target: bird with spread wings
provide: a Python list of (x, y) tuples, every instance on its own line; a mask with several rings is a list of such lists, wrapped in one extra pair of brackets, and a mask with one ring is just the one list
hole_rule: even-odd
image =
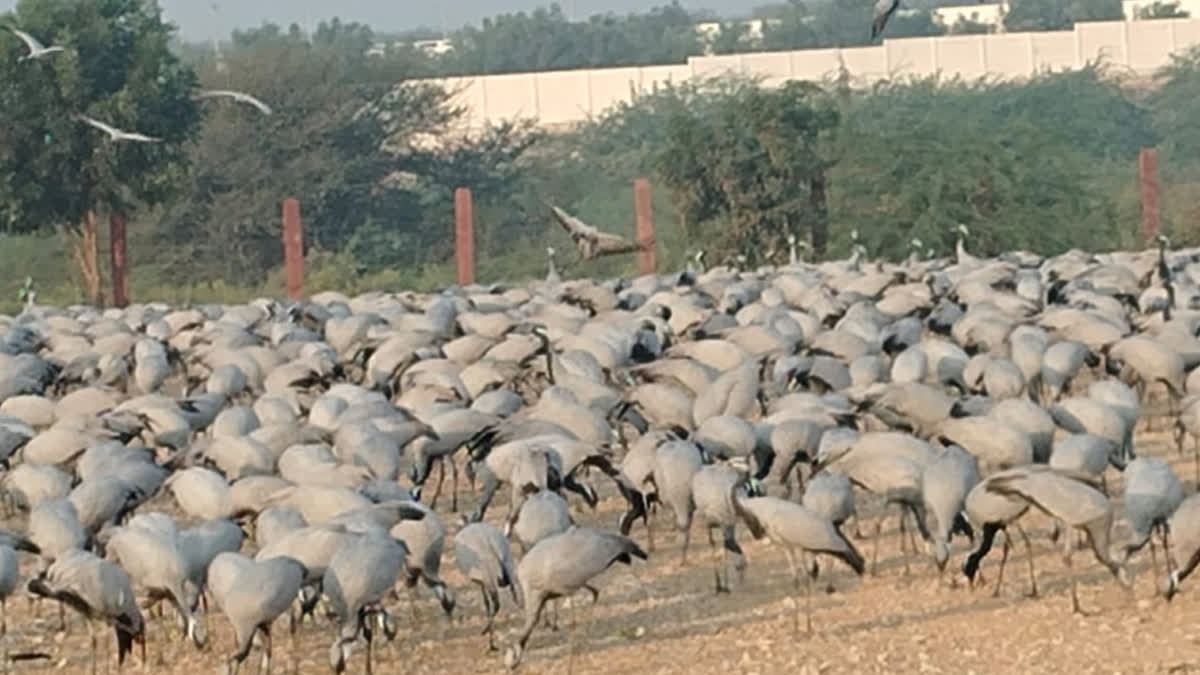
[(600, 257), (640, 251), (643, 247), (638, 243), (620, 236), (601, 231), (570, 215), (557, 206), (550, 205), (555, 218), (571, 237), (580, 253), (582, 260), (588, 260)]

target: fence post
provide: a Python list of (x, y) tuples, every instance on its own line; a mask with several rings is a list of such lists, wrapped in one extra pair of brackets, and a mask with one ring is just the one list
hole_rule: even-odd
[(638, 265), (640, 274), (646, 275), (654, 273), (656, 269), (655, 248), (655, 239), (652, 206), (652, 195), (649, 181), (645, 178), (637, 178), (634, 182), (634, 190), (636, 225), (636, 242), (642, 247), (638, 254)]
[(455, 215), (455, 253), (457, 268), (457, 278), (459, 286), (466, 286), (474, 283), (474, 252), (473, 229), (473, 212), (471, 192), (469, 188), (461, 187), (456, 189), (454, 197)]
[(1144, 238), (1148, 241), (1158, 234), (1160, 225), (1159, 194), (1159, 186), (1157, 170), (1157, 156), (1155, 148), (1142, 148), (1139, 155), (1139, 173), (1141, 190), (1142, 212), (1142, 229)]
[(302, 228), (299, 201), (295, 198), (288, 197), (283, 202), (282, 214), (283, 220), (283, 239), (285, 258), (286, 286), (288, 297), (293, 300), (298, 300), (302, 298), (304, 269)]
[(124, 213), (119, 210), (113, 210), (110, 214), (110, 246), (113, 304), (116, 308), (125, 308), (129, 303), (128, 266), (126, 227), (127, 220)]

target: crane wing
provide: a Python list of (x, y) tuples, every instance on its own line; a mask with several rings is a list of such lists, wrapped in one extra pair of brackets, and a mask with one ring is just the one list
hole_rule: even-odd
[(222, 97), (231, 98), (237, 101), (250, 104), (265, 114), (271, 114), (272, 110), (268, 105), (251, 95), (243, 92), (231, 90), (202, 90), (196, 93), (197, 98), (207, 98)]
[(882, 33), (891, 16), (897, 9), (899, 4), (899, 0), (879, 0), (876, 4), (874, 10), (874, 17), (872, 25), (871, 39), (873, 40)]
[(589, 259), (602, 256), (633, 252), (642, 248), (639, 244), (621, 236), (601, 231), (568, 214), (560, 208), (552, 205), (551, 207), (556, 219), (577, 243), (581, 240), (586, 240), (589, 246), (579, 246), (584, 259)]
[(600, 256), (611, 255), (634, 252), (643, 249), (638, 243), (617, 235), (597, 231), (596, 238), (595, 256)]
[(108, 134), (115, 136), (121, 133), (118, 129), (93, 118), (81, 114), (76, 116), (77, 120), (103, 131)]
[(26, 45), (30, 49), (31, 53), (42, 51), (44, 48), (42, 44), (35, 38), (29, 34), (17, 28), (10, 28), (10, 30), (22, 40)]
[(573, 238), (578, 237), (594, 238), (599, 232), (599, 231), (567, 213), (559, 207), (551, 205), (552, 211), (556, 219), (562, 226)]

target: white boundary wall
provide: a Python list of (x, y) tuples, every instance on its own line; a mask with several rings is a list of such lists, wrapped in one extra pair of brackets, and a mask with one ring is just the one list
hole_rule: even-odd
[(454, 102), (465, 107), (468, 128), (519, 118), (533, 118), (544, 128), (564, 128), (597, 115), (618, 104), (663, 84), (732, 71), (760, 76), (770, 85), (793, 79), (817, 80), (836, 75), (842, 63), (855, 81), (861, 85), (885, 78), (938, 75), (974, 79), (986, 76), (1004, 79), (1027, 77), (1041, 71), (1074, 69), (1098, 58), (1117, 70), (1145, 76), (1169, 63), (1171, 55), (1200, 44), (1200, 19), (1175, 19), (1079, 23), (1070, 31), (950, 36), (886, 40), (879, 46), (692, 57), (684, 64), (442, 78), (433, 80), (458, 92)]

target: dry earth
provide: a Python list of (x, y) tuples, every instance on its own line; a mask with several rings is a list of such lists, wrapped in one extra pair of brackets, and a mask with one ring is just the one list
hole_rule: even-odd
[[(688, 566), (679, 567), (681, 537), (665, 530), (670, 515), (660, 510), (651, 562), (613, 568), (600, 580), (601, 596), (589, 622), (586, 592), (561, 611), (561, 631), (537, 630), (521, 667), (525, 673), (834, 673), (1200, 673), (1200, 576), (1185, 582), (1183, 592), (1169, 605), (1153, 593), (1163, 573), (1151, 574), (1148, 548), (1136, 557), (1134, 593), (1126, 593), (1085, 549), (1073, 558), (1081, 577), (1080, 596), (1088, 617), (1070, 613), (1069, 584), (1059, 549), (1046, 538), (1049, 521), (1030, 516), (1041, 597), (1030, 598), (1025, 548), (1017, 537), (1000, 597), (991, 596), (1000, 555), (1000, 536), (983, 569), (989, 586), (972, 590), (939, 582), (927, 554), (912, 559), (912, 575), (905, 575), (893, 511), (885, 524), (878, 575), (858, 578), (837, 561), (822, 559), (821, 589), (814, 595), (814, 635), (794, 632), (796, 613), (782, 551), (765, 542), (752, 542), (743, 528), (738, 531), (750, 562), (744, 585), (736, 585), (732, 594), (714, 594), (712, 560), (705, 535), (697, 525)], [(463, 586), (448, 554), (442, 575), (459, 590), (459, 609), (452, 623), (444, 619), (433, 597), (422, 587), (413, 606), (403, 592), (392, 609), (402, 629), (395, 642), (376, 649), (376, 673), (503, 673), (502, 653), (485, 651), (479, 592)], [(58, 614), (48, 602), (35, 612), (19, 593), (9, 605), (9, 634), (3, 639), (7, 652), (41, 650), (54, 654), (51, 662), (16, 664), (15, 672), (89, 672), (88, 628), (77, 616), (68, 615), (68, 633), (56, 632)], [(216, 673), (232, 648), (231, 629), (216, 613), (209, 618), (210, 646), (202, 653), (183, 643), (173, 622), (150, 622), (150, 673)], [(273, 673), (325, 673), (333, 627), (324, 621), (304, 624), (293, 646), (284, 620), (276, 624)], [(1189, 455), (1179, 457), (1158, 438), (1140, 434), (1139, 452), (1170, 457), (1192, 492), (1195, 472)], [(609, 496), (595, 513), (580, 513), (581, 523), (612, 528), (621, 502)], [(498, 630), (504, 640), (520, 625), (520, 615), (506, 594)], [(116, 672), (111, 633), (101, 632), (101, 672)], [(957, 541), (950, 569), (956, 571), (968, 544)], [(260, 652), (255, 650), (241, 672), (258, 672)], [(361, 650), (347, 667), (350, 673), (365, 672)], [(504, 514), (505, 503), (499, 498), (489, 513), (493, 522)], [(863, 530), (872, 533), (878, 509), (869, 511)], [(1120, 476), (1109, 470), (1109, 488), (1119, 494)], [(1119, 542), (1127, 530), (1119, 520), (1114, 534)], [(638, 524), (633, 535), (644, 544), (646, 531)], [(870, 541), (856, 542), (869, 559)], [(463, 505), (472, 506), (474, 495), (463, 494)], [(137, 657), (125, 669), (141, 667)]]

